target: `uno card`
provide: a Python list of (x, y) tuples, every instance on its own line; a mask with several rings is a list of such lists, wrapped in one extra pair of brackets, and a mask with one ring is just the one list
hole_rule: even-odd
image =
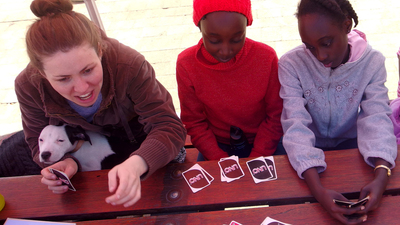
[(264, 181), (268, 181), (269, 179), (273, 177), (273, 175), (271, 171), (264, 158), (265, 157), (259, 157), (257, 158), (246, 162), (246, 163), (251, 174), (255, 183), (259, 183)]
[(357, 207), (362, 205), (366, 204), (369, 199), (369, 196), (366, 197), (358, 201), (351, 205), (351, 208)]
[(199, 165), (199, 166), (205, 175), (208, 181), (211, 183), (214, 179), (210, 174)]
[(232, 156), (225, 158), (221, 158), (219, 162), (218, 162), (221, 172), (221, 181), (225, 181), (229, 183), (230, 182), (239, 179), (244, 176), (244, 173), (239, 163), (239, 160), (237, 156)]
[(242, 224), (235, 221), (231, 221), (229, 225), (242, 225)]
[(349, 201), (345, 201), (333, 199), (334, 203), (340, 206), (348, 208), (353, 208), (363, 205), (369, 200), (369, 196), (366, 197), (356, 202)]
[(76, 190), (72, 184), (70, 180), (66, 174), (60, 171), (55, 169), (49, 168), (49, 171), (54, 174), (58, 177), (58, 179), (62, 181), (63, 185), (67, 185), (69, 189), (69, 190), (76, 191)]
[(351, 208), (351, 207), (353, 203), (354, 202), (349, 201), (345, 201), (334, 199), (333, 198), (334, 203), (342, 207)]
[(276, 180), (277, 178), (277, 174), (275, 165), (274, 158), (273, 156), (267, 156), (269, 157), (264, 157), (266, 163), (272, 174), (272, 177), (268, 179), (270, 180)]
[(196, 164), (184, 172), (182, 174), (185, 180), (191, 189), (193, 193), (195, 193), (210, 185), (210, 184), (214, 179), (209, 173), (202, 168), (199, 164)]
[(290, 224), (281, 222), (281, 221), (276, 220), (269, 217), (268, 217), (260, 224), (263, 225), (292, 225)]

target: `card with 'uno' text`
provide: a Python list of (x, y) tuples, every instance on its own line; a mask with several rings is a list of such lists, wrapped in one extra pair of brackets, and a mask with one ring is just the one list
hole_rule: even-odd
[(268, 167), (270, 170), (272, 174), (272, 177), (268, 180), (273, 180), (277, 179), (277, 174), (275, 165), (274, 158), (273, 156), (267, 156), (269, 157), (264, 157), (266, 164), (267, 162)]
[(67, 185), (69, 189), (69, 190), (76, 191), (76, 189), (75, 189), (67, 175), (61, 171), (51, 168), (49, 168), (49, 171), (57, 176), (58, 179), (62, 181), (63, 185)]
[(184, 172), (182, 174), (185, 180), (191, 189), (193, 193), (195, 193), (210, 185), (210, 183), (215, 179), (197, 163), (190, 168)]
[(277, 179), (277, 177), (275, 165), (274, 160), (272, 156), (268, 156), (270, 157), (259, 157), (252, 160), (246, 162), (246, 163), (255, 183), (258, 183)]
[(230, 182), (239, 179), (244, 176), (244, 173), (239, 163), (239, 158), (236, 156), (231, 156), (229, 157), (223, 158), (222, 157), (218, 163), (220, 168), (221, 174), (221, 181), (224, 182)]

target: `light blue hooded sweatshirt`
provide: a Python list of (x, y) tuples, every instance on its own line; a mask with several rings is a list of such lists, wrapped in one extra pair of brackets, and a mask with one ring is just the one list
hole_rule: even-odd
[(278, 72), (281, 85), (280, 95), (283, 100), (283, 109), (281, 119), (284, 133), (283, 144), (291, 164), (297, 172), (299, 177), (303, 178), (302, 173), (311, 167), (316, 167), (318, 172), (323, 172), (326, 168), (324, 152), (314, 146), (325, 147), (334, 147), (348, 139), (357, 138), (358, 147), (367, 164), (374, 167), (374, 158), (381, 158), (390, 163), (392, 169), (395, 165), (395, 159), (397, 155), (396, 139), (393, 132), (393, 126), (389, 117), (391, 110), (389, 106), (388, 91), (384, 84), (386, 80), (385, 58), (380, 52), (372, 49), (361, 32), (352, 31), (349, 35), (350, 54), (353, 54), (353, 59), (333, 70), (317, 60), (305, 46), (301, 45), (288, 52), (280, 58)]

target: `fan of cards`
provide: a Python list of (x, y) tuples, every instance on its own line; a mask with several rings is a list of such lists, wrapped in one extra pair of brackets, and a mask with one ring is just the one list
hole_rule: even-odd
[(366, 203), (369, 199), (369, 196), (366, 197), (356, 202), (348, 201), (340, 201), (342, 200), (333, 199), (334, 203), (335, 203), (340, 206), (348, 208), (352, 208), (360, 206), (366, 204)]
[[(258, 183), (277, 179), (277, 175), (274, 160), (272, 156), (267, 157), (259, 157), (252, 160), (246, 162), (248, 168), (252, 176), (255, 183)], [(183, 176), (193, 193), (195, 193), (210, 185), (214, 178), (198, 164), (196, 164), (193, 166), (184, 172), (183, 171)], [(221, 158), (218, 164), (220, 168), (221, 180), (223, 182), (231, 182), (235, 180), (239, 179), (245, 175), (239, 163), (239, 158), (236, 156), (229, 156), (231, 157)]]
[(63, 185), (67, 185), (69, 189), (69, 190), (76, 191), (76, 189), (75, 189), (67, 175), (61, 171), (55, 169), (49, 168), (49, 171), (57, 176), (58, 179), (62, 181)]

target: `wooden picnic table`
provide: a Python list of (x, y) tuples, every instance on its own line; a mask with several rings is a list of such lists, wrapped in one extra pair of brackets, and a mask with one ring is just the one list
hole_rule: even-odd
[[(304, 204), (284, 205), (268, 207), (247, 209), (242, 209), (219, 211), (173, 214), (153, 216), (141, 217), (123, 218), (104, 220), (100, 221), (102, 225), (117, 225), (146, 224), (162, 224), (166, 225), (193, 224), (224, 224), (228, 225), (231, 221), (235, 221), (244, 225), (251, 224), (259, 225), (267, 217), (283, 222), (294, 225), (340, 225), (341, 223), (329, 215), (325, 209), (318, 203), (312, 203), (308, 204)], [(368, 220), (361, 224), (365, 225), (390, 224), (398, 224), (399, 217), (394, 213), (400, 211), (400, 196), (387, 196), (382, 199), (380, 207), (374, 211), (368, 214)], [(77, 225), (94, 225), (99, 224), (99, 221), (86, 221), (82, 222), (77, 222)]]
[[(69, 191), (63, 195), (52, 194), (45, 185), (40, 183), (41, 176), (31, 176), (0, 178), (0, 193), (5, 197), (6, 205), (0, 213), (0, 223), (8, 218), (25, 218), (55, 221), (66, 220), (87, 220), (112, 219), (123, 216), (141, 216), (145, 214), (158, 215), (165, 214), (173, 216), (180, 214), (221, 210), (231, 207), (269, 205), (279, 211), (275, 206), (294, 207), (298, 210), (311, 210), (306, 207), (318, 208), (320, 204), (313, 204), (303, 205), (304, 202), (315, 202), (305, 182), (299, 178), (291, 166), (286, 155), (274, 156), (278, 178), (277, 180), (255, 184), (245, 163), (251, 158), (240, 159), (240, 164), (246, 176), (230, 183), (220, 182), (220, 170), (217, 161), (197, 162), (216, 179), (210, 185), (197, 193), (193, 193), (181, 175), (182, 172), (193, 166), (196, 162), (178, 163), (171, 163), (160, 169), (148, 179), (142, 182), (142, 197), (134, 206), (126, 208), (122, 206), (113, 206), (105, 203), (105, 198), (109, 196), (107, 178), (108, 170), (77, 173), (71, 180), (77, 191)], [(321, 181), (325, 187), (342, 193), (349, 198), (357, 199), (361, 188), (373, 179), (373, 169), (366, 164), (357, 149), (334, 151), (325, 152), (328, 169), (321, 174)], [(394, 169), (385, 194), (395, 195), (400, 193), (400, 174)], [(396, 197), (392, 200), (388, 200), (390, 204), (400, 203)], [(330, 217), (326, 215), (325, 220), (330, 221)], [(260, 217), (268, 216), (267, 212)]]

